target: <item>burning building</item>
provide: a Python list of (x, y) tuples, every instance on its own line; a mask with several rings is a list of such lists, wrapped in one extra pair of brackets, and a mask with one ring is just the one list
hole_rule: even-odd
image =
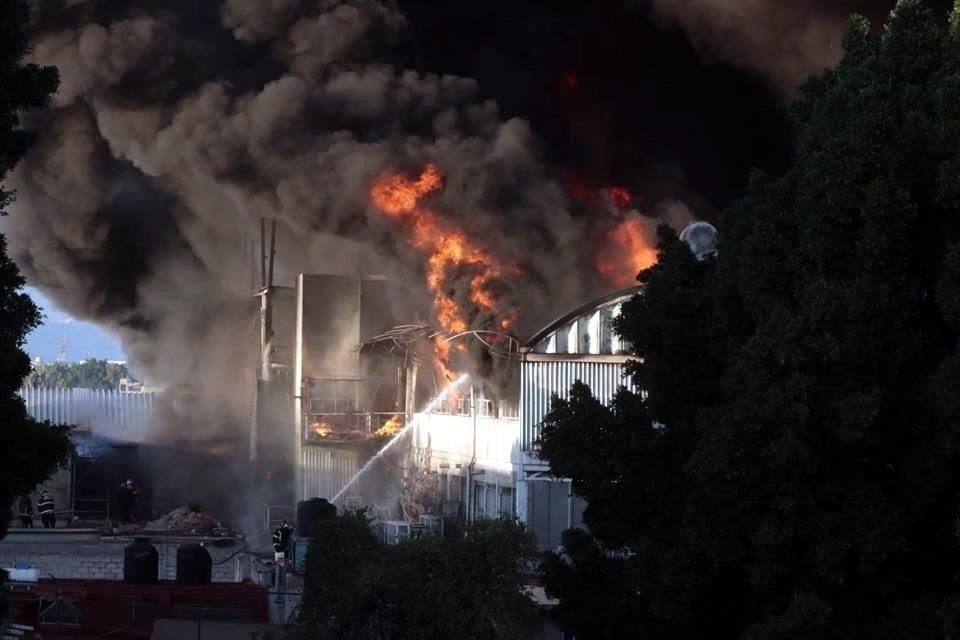
[[(556, 319), (514, 351), (500, 354), (515, 373), (506, 389), (475, 376), (442, 402), (412, 421), (404, 446), (403, 479), (398, 508), (406, 519), (415, 521), (425, 515), (469, 522), (479, 518), (517, 518), (528, 526), (544, 549), (559, 546), (562, 530), (582, 525), (583, 501), (571, 493), (569, 480), (552, 476), (548, 462), (539, 458), (537, 448), (540, 426), (554, 396), (567, 397), (572, 384), (578, 380), (588, 384), (601, 402), (610, 402), (619, 387), (631, 384), (624, 374), (631, 348), (613, 332), (613, 323), (624, 301), (641, 290), (638, 286), (603, 296)], [(408, 360), (415, 333), (409, 328), (367, 341), (362, 350), (393, 352), (399, 362)], [(341, 505), (365, 503), (364, 484), (357, 483), (341, 495)]]
[(375, 335), (391, 326), (388, 280), (382, 276), (299, 274), (293, 287), (273, 287), (261, 292), (261, 362), (256, 415), (251, 425), (251, 457), (263, 486), (269, 487), (269, 501), (274, 504), (289, 504), (311, 497), (332, 497), (355, 472), (381, 441), (400, 429), (405, 390), (397, 367), (363, 356), (356, 348), (364, 335)]

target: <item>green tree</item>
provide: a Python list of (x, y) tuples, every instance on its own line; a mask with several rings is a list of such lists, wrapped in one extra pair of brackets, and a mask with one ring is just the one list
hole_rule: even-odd
[(483, 521), (473, 524), (466, 539), (448, 540), (429, 536), (390, 547), (380, 542), (373, 533), (364, 512), (352, 512), (320, 524), (308, 554), (302, 615), (295, 636), (309, 639), (366, 640), (420, 640), (424, 638), (455, 638), (459, 640), (517, 640), (529, 637), (536, 619), (536, 606), (523, 589), (525, 567), (535, 558), (535, 545), (530, 535), (513, 522)]
[(121, 378), (130, 378), (130, 374), (125, 365), (106, 361), (93, 359), (74, 363), (55, 362), (51, 363), (42, 363), (34, 365), (25, 382), (30, 386), (44, 388), (78, 388), (112, 390), (118, 388)]
[(573, 489), (591, 502), (584, 518), (591, 532), (567, 532), (565, 553), (544, 563), (548, 590), (561, 598), (560, 615), (581, 638), (642, 637), (652, 639), (707, 637), (720, 639), (957, 638), (960, 620), (960, 352), (960, 4), (944, 25), (918, 0), (901, 0), (880, 33), (858, 16), (849, 23), (841, 64), (807, 82), (793, 108), (800, 129), (795, 162), (783, 177), (755, 176), (746, 197), (719, 218), (719, 256), (699, 262), (669, 229), (660, 231), (660, 263), (640, 276), (646, 290), (626, 305), (618, 327), (642, 358), (631, 369), (644, 397), (624, 391), (608, 409), (579, 385), (569, 401), (557, 403), (544, 425), (541, 449), (556, 473), (573, 478)]
[[(30, 362), (22, 347), (27, 333), (40, 323), (39, 312), (22, 289), (25, 283), (15, 264), (7, 257), (5, 240), (0, 234), (0, 539), (6, 534), (11, 508), (16, 498), (47, 478), (69, 455), (70, 447), (65, 428), (35, 422), (27, 414), (25, 406), (17, 392), (30, 369)], [(30, 147), (34, 136), (20, 128), (19, 110), (44, 106), (57, 86), (57, 70), (22, 64), (28, 49), (28, 6), (24, 0), (0, 2), (0, 183)], [(0, 213), (13, 200), (12, 192), (0, 190)], [(0, 583), (0, 619), (6, 610)], [(0, 582), (6, 579), (0, 570)]]

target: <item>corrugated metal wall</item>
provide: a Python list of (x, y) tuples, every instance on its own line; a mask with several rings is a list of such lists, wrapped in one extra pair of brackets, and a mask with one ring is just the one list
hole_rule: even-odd
[(153, 409), (155, 393), (124, 393), (114, 390), (99, 390), (72, 388), (65, 389), (24, 387), (19, 393), (25, 402), (28, 413), (36, 420), (89, 428), (102, 433), (114, 435), (127, 434), (131, 436), (141, 435), (147, 429)]
[(358, 452), (347, 449), (337, 449), (319, 446), (305, 445), (302, 448), (302, 476), (303, 488), (302, 499), (307, 499), (315, 497), (330, 499), (351, 479), (358, 469)]
[(525, 451), (532, 451), (540, 433), (540, 424), (550, 410), (553, 394), (566, 399), (574, 382), (579, 380), (590, 387), (595, 397), (605, 404), (612, 400), (620, 386), (633, 387), (629, 379), (624, 377), (625, 371), (625, 364), (618, 362), (572, 361), (525, 361), (521, 365), (520, 419), (522, 427), (522, 446)]

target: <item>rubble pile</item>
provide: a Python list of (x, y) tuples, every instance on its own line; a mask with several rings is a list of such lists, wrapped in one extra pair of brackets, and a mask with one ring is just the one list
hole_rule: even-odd
[(185, 507), (180, 507), (153, 521), (147, 523), (144, 528), (153, 531), (169, 531), (181, 533), (210, 533), (223, 530), (221, 523), (208, 514)]

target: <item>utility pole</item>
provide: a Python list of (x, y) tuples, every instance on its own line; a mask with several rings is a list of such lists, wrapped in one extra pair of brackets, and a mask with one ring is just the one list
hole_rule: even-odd
[[(255, 295), (260, 296), (260, 335), (258, 371), (256, 377), (256, 384), (251, 421), (249, 456), (251, 462), (256, 466), (258, 455), (260, 399), (263, 386), (271, 381), (272, 343), (273, 336), (272, 323), (272, 291), (276, 250), (277, 223), (275, 219), (270, 221), (269, 242), (267, 236), (267, 220), (263, 217), (260, 222), (260, 258), (261, 286)], [(269, 253), (267, 248), (269, 243)]]

